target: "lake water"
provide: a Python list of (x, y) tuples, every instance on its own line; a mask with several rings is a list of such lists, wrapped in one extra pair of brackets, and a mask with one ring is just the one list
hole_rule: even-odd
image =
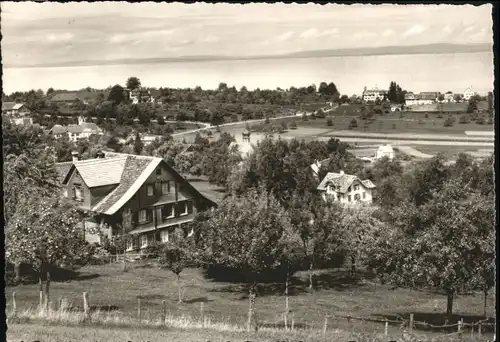
[(149, 64), (48, 68), (4, 68), (3, 80), (4, 92), (9, 93), (17, 90), (40, 89), (46, 90), (50, 87), (57, 89), (80, 89), (85, 87), (102, 88), (116, 84), (124, 84), (127, 78), (131, 76), (139, 77), (144, 86), (182, 88), (200, 86), (205, 89), (216, 88), (221, 81), (239, 88), (244, 85), (249, 89), (259, 88), (263, 89), (288, 88), (292, 86), (318, 85), (320, 81), (334, 82), (342, 94), (361, 94), (364, 86), (371, 87), (388, 88), (390, 81), (396, 81), (405, 89), (416, 92), (425, 91), (462, 92), (471, 85), (477, 93), (484, 94), (493, 90), (493, 52), (462, 54), (404, 55), (312, 58), (294, 59), (177, 62), (157, 64)]

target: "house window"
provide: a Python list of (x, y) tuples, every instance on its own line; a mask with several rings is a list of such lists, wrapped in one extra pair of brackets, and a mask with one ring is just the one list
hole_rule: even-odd
[(366, 194), (367, 193), (363, 192), (362, 197), (364, 200), (366, 198)]
[(133, 240), (131, 237), (129, 240), (128, 238), (127, 245), (127, 251), (130, 251), (134, 249)]
[(163, 229), (165, 230), (161, 230), (160, 233), (161, 242), (163, 242), (164, 243), (169, 241), (169, 234), (168, 229)]
[(138, 219), (139, 223), (145, 223), (147, 220), (147, 211), (144, 209), (139, 211)]
[(156, 175), (161, 175), (162, 173), (162, 172), (161, 168), (157, 168), (156, 171)]
[(359, 189), (359, 185), (357, 184), (355, 185), (354, 186), (354, 191), (360, 190)]
[(68, 196), (68, 191), (69, 190), (65, 189), (63, 195), (65, 195), (63, 196), (67, 198)]
[(77, 201), (83, 201), (83, 193), (81, 187), (82, 186), (76, 186), (76, 184), (73, 188), (73, 198)]
[(348, 195), (348, 201), (351, 202), (351, 195)]
[(173, 218), (175, 215), (175, 206), (171, 204), (166, 204), (164, 208), (164, 214), (166, 215), (165, 218), (170, 219), (168, 218)]
[(354, 199), (356, 200), (354, 201), (359, 201), (361, 197), (360, 194), (355, 194)]
[(184, 201), (182, 205), (181, 203), (181, 210), (182, 210), (180, 214), (181, 216), (189, 214), (188, 213), (188, 202), (186, 201), (185, 203)]
[(147, 196), (153, 196), (154, 194), (154, 186), (152, 185), (147, 185)]
[(143, 248), (147, 247), (148, 243), (148, 235), (146, 234), (142, 234), (141, 237), (141, 248)]
[(167, 182), (162, 182), (162, 194), (166, 194), (170, 193), (170, 181), (165, 181)]
[(351, 192), (351, 187), (349, 185), (348, 192)]

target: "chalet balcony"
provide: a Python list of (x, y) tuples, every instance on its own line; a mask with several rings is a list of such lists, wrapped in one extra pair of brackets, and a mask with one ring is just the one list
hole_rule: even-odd
[[(156, 212), (153, 212), (153, 219), (143, 224), (139, 223), (137, 225), (133, 230), (128, 233), (131, 234), (138, 234), (168, 227), (182, 224), (190, 222), (194, 219), (195, 213), (190, 213), (170, 218), (160, 218), (156, 214)], [(159, 218), (157, 221), (156, 218)]]

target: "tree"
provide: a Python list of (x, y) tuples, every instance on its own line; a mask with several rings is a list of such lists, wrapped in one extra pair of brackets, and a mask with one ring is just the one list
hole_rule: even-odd
[(456, 294), (474, 288), (477, 284), (478, 275), (477, 264), (483, 258), (490, 260), (495, 246), (491, 241), (494, 226), (495, 212), (493, 202), (482, 199), (473, 194), (457, 180), (451, 180), (425, 204), (418, 210), (408, 210), (402, 206), (392, 223), (392, 228), (379, 230), (375, 241), (369, 245), (371, 257), (370, 264), (384, 279), (396, 285), (417, 288), (431, 288), (443, 290), (447, 297), (447, 316), (451, 317), (453, 310), (453, 299)]
[(444, 127), (449, 127), (453, 126), (454, 122), (455, 124), (455, 119), (454, 117), (450, 115), (451, 116), (449, 116), (445, 119), (444, 124), (443, 122)]
[(118, 105), (124, 101), (125, 100), (125, 96), (123, 87), (119, 85), (116, 85), (112, 87), (108, 96), (107, 100), (112, 102), (116, 105)]
[(285, 211), (274, 197), (267, 194), (264, 189), (251, 190), (241, 197), (232, 196), (223, 202), (212, 214), (211, 218), (202, 225), (198, 247), (201, 251), (202, 258), (207, 265), (221, 266), (242, 271), (246, 275), (249, 286), (249, 309), (247, 327), (249, 331), (252, 325), (256, 286), (262, 275), (275, 271), (281, 267), (283, 252), (283, 246), (280, 242), (283, 233), (290, 225), (290, 221)]
[(445, 98), (444, 99), (444, 94), (439, 94), (437, 99), (438, 99), (439, 102), (443, 102)]
[(295, 121), (291, 121), (289, 127), (291, 129), (297, 129), (297, 125)]
[(22, 260), (31, 264), (40, 273), (40, 279), (50, 272), (51, 266), (71, 266), (84, 264), (92, 254), (91, 246), (85, 241), (84, 234), (81, 223), (85, 215), (60, 196), (58, 190), (49, 195), (42, 197), (31, 196), (23, 198), (18, 204), (16, 212), (8, 223), (7, 232), (7, 259), (13, 261)]
[(135, 136), (134, 143), (134, 153), (138, 155), (140, 155), (141, 154), (144, 147), (144, 145), (142, 141), (139, 133), (137, 132)]
[(134, 90), (140, 88), (141, 84), (139, 78), (135, 77), (129, 77), (126, 82), (126, 85), (127, 89), (132, 90)]
[(159, 256), (158, 261), (160, 268), (172, 271), (177, 276), (178, 292), (178, 302), (182, 304), (182, 294), (181, 273), (189, 264), (192, 260), (193, 250), (192, 245), (192, 241), (183, 238), (179, 238), (174, 242), (169, 242), (159, 245), (159, 251), (157, 252)]
[(468, 103), (467, 112), (468, 113), (474, 113), (477, 109), (477, 100), (473, 97), (471, 98), (470, 99)]

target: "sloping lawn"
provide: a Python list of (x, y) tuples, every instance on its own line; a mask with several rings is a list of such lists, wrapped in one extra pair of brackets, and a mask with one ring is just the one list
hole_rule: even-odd
[[(112, 264), (100, 266), (88, 266), (80, 270), (80, 274), (70, 281), (51, 283), (51, 297), (57, 304), (60, 297), (66, 297), (72, 305), (82, 307), (82, 292), (88, 292), (91, 306), (98, 307), (111, 306), (129, 316), (136, 317), (138, 299), (141, 298), (141, 307), (143, 319), (155, 319), (160, 316), (162, 300), (166, 301), (168, 314), (200, 317), (200, 303), (203, 303), (204, 314), (214, 320), (239, 325), (245, 324), (248, 305), (246, 288), (244, 284), (217, 282), (206, 279), (200, 269), (188, 269), (181, 273), (182, 277), (184, 303), (177, 304), (177, 285), (176, 278), (171, 272), (156, 269), (144, 261), (129, 263), (129, 271), (123, 274), (121, 264)], [(290, 308), (292, 312), (289, 319), (293, 319), (296, 327), (309, 327), (321, 329), (323, 325), (325, 314), (348, 315), (363, 317), (374, 317), (415, 314), (416, 320), (424, 320), (429, 323), (442, 324), (442, 314), (446, 307), (446, 296), (433, 293), (403, 289), (392, 289), (388, 286), (366, 281), (354, 281), (345, 270), (322, 271), (316, 278), (317, 289), (312, 295), (307, 292), (307, 274), (298, 274), (291, 287)], [(284, 284), (260, 284), (256, 301), (256, 318), (260, 325), (273, 326), (282, 322), (282, 313), (284, 309)], [(12, 291), (16, 292), (18, 311), (38, 305), (39, 289), (37, 283), (6, 288), (7, 312), (11, 310)], [(482, 294), (467, 296), (460, 296), (456, 299), (454, 309), (457, 319), (463, 317), (465, 321), (477, 321), (483, 310), (483, 298)], [(383, 324), (357, 321), (348, 322), (344, 319), (332, 319), (329, 324), (332, 329), (337, 328), (349, 331), (357, 331), (378, 332), (383, 331)], [(488, 316), (494, 316), (495, 293), (493, 289), (488, 299)]]

